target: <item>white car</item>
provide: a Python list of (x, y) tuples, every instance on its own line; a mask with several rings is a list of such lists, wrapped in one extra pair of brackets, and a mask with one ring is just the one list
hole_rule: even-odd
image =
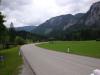
[(100, 70), (99, 69), (95, 69), (91, 75), (100, 75)]

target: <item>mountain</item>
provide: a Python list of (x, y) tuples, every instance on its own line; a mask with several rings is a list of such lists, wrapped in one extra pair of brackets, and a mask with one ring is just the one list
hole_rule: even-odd
[(75, 25), (71, 26), (67, 29), (67, 31), (70, 30), (71, 31), (85, 29), (100, 29), (100, 2), (97, 2), (93, 4), (88, 12), (83, 15)]
[(97, 2), (93, 4), (88, 12), (83, 15), (75, 25), (71, 26), (67, 29), (66, 30), (66, 36), (69, 35), (73, 35), (75, 36), (71, 36), (79, 39), (81, 36), (81, 39), (90, 39), (95, 40), (96, 39), (100, 39), (100, 2)]
[(30, 32), (36, 28), (38, 26), (26, 26), (22, 27), (16, 27), (15, 30), (18, 31), (25, 31)]
[(67, 40), (65, 39), (70, 40), (95, 40), (100, 39), (100, 0), (99, 2), (93, 3), (93, 4), (90, 8), (88, 12), (83, 14), (84, 13), (80, 13), (73, 15), (69, 14), (65, 15), (61, 15), (61, 16), (54, 17), (48, 20), (42, 24), (38, 26), (38, 27), (33, 30), (34, 33), (42, 35), (47, 36), (50, 38), (53, 38)]
[(100, 26), (100, 2), (96, 2), (98, 3), (95, 3), (91, 6), (90, 10), (86, 13), (83, 19), (84, 25), (92, 26), (95, 25)]
[(41, 35), (47, 35), (45, 36), (50, 35), (53, 31), (53, 33), (59, 31), (60, 31), (60, 32), (65, 30), (69, 27), (73, 25), (78, 21), (81, 16), (83, 16), (83, 13), (78, 13), (80, 14), (72, 15), (70, 14), (58, 16), (56, 17), (54, 17), (48, 20), (42, 24), (38, 26), (38, 27), (33, 30), (33, 32)]

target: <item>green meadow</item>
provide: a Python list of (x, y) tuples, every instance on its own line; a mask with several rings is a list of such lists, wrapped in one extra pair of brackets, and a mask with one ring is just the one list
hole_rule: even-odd
[(63, 52), (67, 53), (68, 51), (68, 47), (69, 49), (69, 53), (75, 54), (79, 55), (92, 57), (96, 58), (100, 58), (100, 41), (51, 41), (51, 42), (40, 44), (37, 46), (51, 50)]
[(0, 75), (18, 75), (19, 70), (22, 63), (21, 55), (20, 57), (19, 55), (19, 51), (18, 47), (13, 47), (15, 48), (5, 49), (0, 51), (0, 56), (4, 56), (4, 61), (0, 61)]

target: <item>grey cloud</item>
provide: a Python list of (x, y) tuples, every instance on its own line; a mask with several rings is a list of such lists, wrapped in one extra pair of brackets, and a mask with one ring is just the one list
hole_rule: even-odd
[(1, 0), (1, 5), (3, 9), (7, 8), (11, 9), (11, 10), (20, 8), (21, 6), (26, 5), (31, 3), (31, 0)]
[(90, 6), (95, 2), (100, 1), (100, 0), (56, 0), (56, 4), (59, 6), (65, 7), (69, 7), (71, 13), (74, 14), (80, 12), (78, 13), (83, 12), (84, 13), (89, 10)]
[(56, 3), (61, 6), (66, 6), (70, 4), (73, 5), (71, 4), (76, 4), (81, 3), (85, 0), (56, 0)]
[(86, 12), (88, 10), (92, 3), (97, 2), (95, 1), (100, 1), (98, 0), (2, 0), (0, 7), (0, 11), (2, 11), (6, 16), (6, 20), (8, 21), (4, 24), (7, 24), (5, 25), (9, 27), (9, 25), (12, 21), (16, 27), (26, 25), (38, 25), (42, 23), (48, 19), (52, 17), (64, 14), (70, 14), (68, 13), (74, 14), (80, 12)]

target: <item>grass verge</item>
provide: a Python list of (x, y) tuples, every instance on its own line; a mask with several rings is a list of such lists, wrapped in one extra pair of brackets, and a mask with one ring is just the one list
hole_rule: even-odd
[(37, 46), (48, 49), (62, 52), (67, 52), (68, 50), (69, 47), (70, 53), (75, 54), (82, 55), (83, 56), (87, 56), (91, 57), (100, 58), (100, 41), (55, 41), (53, 42), (45, 43), (37, 45)]
[(22, 60), (18, 53), (19, 53), (18, 48), (19, 47), (15, 47), (13, 48), (7, 49), (0, 51), (0, 57), (1, 55), (4, 56), (4, 62), (1, 62), (0, 60), (0, 75), (18, 75), (19, 67), (20, 65), (21, 67), (22, 61)]

